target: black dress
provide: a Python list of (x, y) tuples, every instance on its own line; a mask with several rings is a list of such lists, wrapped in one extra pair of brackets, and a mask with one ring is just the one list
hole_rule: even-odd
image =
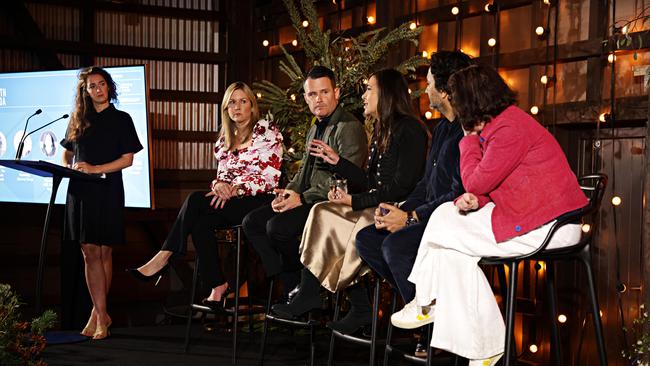
[[(98, 181), (90, 181), (78, 179), (71, 179), (68, 187), (64, 223), (64, 240), (70, 240), (85, 243), (104, 245), (125, 244), (124, 213), (124, 190), (121, 171), (106, 173), (106, 178)], [(93, 165), (106, 164), (119, 158), (124, 154), (138, 152), (143, 148), (137, 136), (133, 122), (129, 114), (118, 110), (112, 104), (100, 113), (93, 113), (87, 117), (91, 125), (74, 142), (67, 139), (61, 140), (61, 145), (73, 153), (77, 162), (86, 162)]]

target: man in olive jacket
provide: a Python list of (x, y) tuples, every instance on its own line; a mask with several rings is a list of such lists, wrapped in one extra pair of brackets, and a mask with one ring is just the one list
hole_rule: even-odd
[(315, 66), (307, 75), (304, 85), (304, 97), (316, 120), (307, 134), (305, 148), (300, 167), (297, 173), (284, 189), (275, 189), (276, 197), (271, 204), (252, 211), (243, 220), (243, 228), (246, 236), (260, 256), (268, 277), (277, 275), (283, 284), (285, 295), (297, 285), (302, 264), (299, 259), (299, 250), (300, 238), (311, 207), (316, 203), (326, 200), (331, 176), (329, 165), (309, 154), (308, 148), (312, 139), (323, 140), (341, 156), (359, 166), (363, 165), (367, 158), (367, 137), (363, 125), (351, 114), (338, 105), (340, 91), (336, 86), (334, 74), (330, 69), (322, 66)]

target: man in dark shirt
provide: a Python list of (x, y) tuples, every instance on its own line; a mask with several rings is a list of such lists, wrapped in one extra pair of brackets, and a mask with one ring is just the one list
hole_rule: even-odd
[[(247, 238), (260, 256), (267, 276), (278, 276), (283, 285), (285, 295), (298, 284), (302, 267), (299, 257), (300, 238), (311, 207), (318, 202), (326, 200), (331, 176), (329, 165), (314, 157), (306, 150), (302, 157), (301, 164), (297, 173), (284, 189), (275, 189), (277, 198), (268, 205), (250, 212), (243, 220), (243, 228)], [(309, 146), (312, 139), (323, 140), (341, 156), (359, 166), (365, 163), (367, 156), (367, 136), (363, 125), (351, 114), (338, 105), (340, 91), (336, 86), (334, 74), (330, 69), (322, 66), (315, 66), (307, 75), (304, 85), (305, 99), (316, 120), (307, 134), (305, 147)]]
[(415, 286), (407, 280), (413, 266), (419, 245), (430, 215), (440, 204), (454, 199), (463, 192), (459, 169), (459, 142), (464, 135), (459, 123), (454, 121), (455, 115), (449, 101), (450, 94), (447, 86), (447, 82), (451, 74), (472, 64), (471, 58), (460, 52), (441, 51), (432, 55), (427, 77), (428, 86), (426, 90), (430, 101), (430, 107), (437, 110), (444, 116), (433, 129), (430, 152), (427, 160), (425, 174), (405, 202), (398, 207), (383, 202), (375, 212), (375, 224), (362, 229), (356, 236), (356, 245), (361, 258), (374, 270), (397, 288), (406, 304), (414, 298)]

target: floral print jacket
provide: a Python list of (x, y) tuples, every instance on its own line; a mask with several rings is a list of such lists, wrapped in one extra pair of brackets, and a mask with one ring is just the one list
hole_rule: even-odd
[(226, 150), (224, 146), (226, 140), (222, 137), (215, 143), (214, 154), (218, 162), (217, 175), (211, 186), (219, 182), (223, 182), (239, 186), (241, 196), (253, 196), (272, 192), (278, 186), (281, 172), (283, 141), (283, 137), (274, 123), (261, 118), (255, 125), (252, 132), (252, 144), (248, 147), (233, 151)]

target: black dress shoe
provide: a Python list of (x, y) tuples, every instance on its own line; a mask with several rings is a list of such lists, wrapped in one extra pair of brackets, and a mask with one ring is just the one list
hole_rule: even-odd
[(307, 296), (303, 294), (295, 296), (289, 304), (277, 304), (272, 307), (272, 312), (281, 317), (287, 319), (294, 319), (310, 311), (321, 307), (321, 299), (319, 294), (312, 296)]
[(156, 279), (156, 282), (154, 286), (158, 286), (157, 285), (164, 275), (168, 272), (169, 268), (169, 264), (167, 264), (155, 273), (149, 276), (142, 274), (138, 269), (130, 268), (125, 270), (132, 275), (137, 279), (143, 282), (148, 282), (152, 280)]
[(418, 341), (415, 348), (414, 355), (417, 357), (422, 358), (426, 358), (427, 356), (428, 348), (420, 341)]
[(350, 335), (356, 332), (363, 327), (365, 330), (371, 326), (372, 322), (372, 313), (368, 312), (358, 313), (354, 311), (350, 311), (346, 316), (341, 319), (336, 321), (328, 322), (326, 326), (331, 329), (339, 332), (343, 334)]

